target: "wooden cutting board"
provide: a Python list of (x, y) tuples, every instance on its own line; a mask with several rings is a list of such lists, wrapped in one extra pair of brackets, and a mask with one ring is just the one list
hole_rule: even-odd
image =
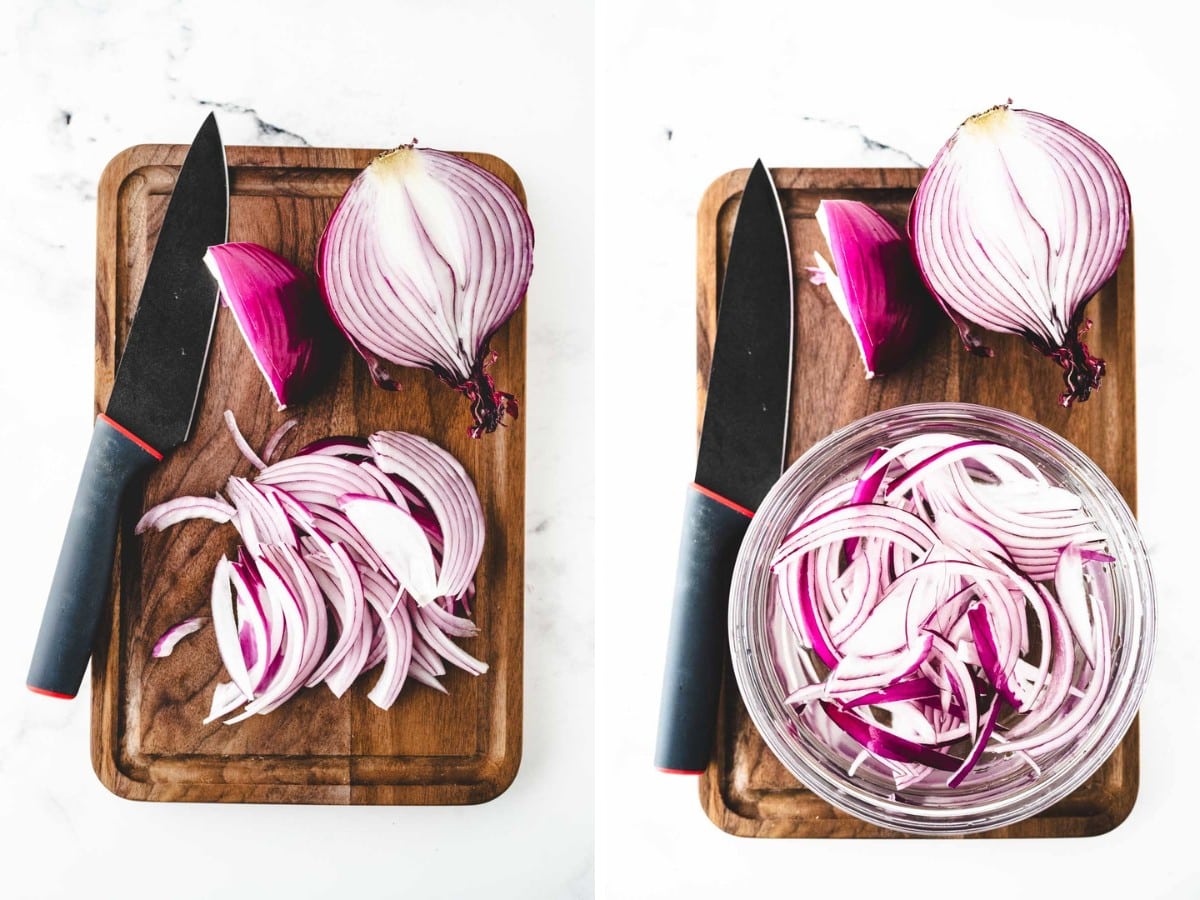
[[(1109, 364), (1102, 388), (1087, 402), (1066, 410), (1056, 404), (1062, 388), (1061, 370), (1015, 336), (985, 335), (996, 356), (985, 360), (966, 353), (947, 317), (940, 315), (938, 329), (904, 370), (868, 382), (850, 330), (823, 287), (812, 286), (802, 275), (818, 249), (828, 258), (815, 218), (818, 201), (827, 197), (861, 200), (878, 210), (903, 232), (908, 206), (923, 171), (918, 169), (776, 169), (772, 171), (787, 221), (795, 270), (796, 338), (788, 464), (825, 435), (869, 413), (913, 402), (957, 400), (1007, 409), (1042, 423), (1079, 446), (1105, 471), (1131, 506), (1135, 506), (1136, 468), (1133, 254), (1132, 241), (1116, 275), (1087, 306), (1095, 324), (1086, 343)], [(743, 706), (727, 660), (714, 757), (699, 782), (700, 800), (711, 821), (730, 834), (753, 837), (894, 837), (904, 836), (866, 823), (835, 809), (802, 787), (765, 746)], [(1064, 837), (1102, 834), (1118, 826), (1131, 811), (1138, 789), (1138, 727), (1136, 721), (1118, 748), (1090, 780), (1071, 796), (1032, 819), (976, 837)], [(716, 322), (717, 300), (736, 214), (748, 170), (736, 170), (718, 178), (705, 193), (698, 215), (698, 413), (702, 422)]]
[[(524, 417), (477, 441), (467, 437), (468, 402), (423, 371), (399, 369), (402, 392), (375, 389), (358, 355), (344, 351), (335, 377), (310, 401), (279, 413), (227, 310), (220, 310), (193, 435), (130, 493), (124, 506), (110, 608), (93, 658), (92, 755), (95, 770), (106, 787), (120, 796), (142, 800), (356, 804), (459, 804), (484, 802), (504, 792), (517, 773), (521, 744), (525, 436)], [(237, 546), (233, 528), (199, 520), (136, 538), (131, 528), (147, 506), (180, 494), (212, 495), (231, 474), (253, 474), (230, 440), (222, 415), (231, 408), (252, 446), (260, 447), (280, 422), (299, 417), (286, 446), (295, 449), (319, 437), (397, 428), (426, 436), (455, 454), (476, 482), (486, 518), (487, 538), (477, 577), (478, 598), (473, 607), (481, 634), (462, 645), (491, 666), (478, 678), (450, 668), (444, 695), (410, 681), (390, 711), (378, 710), (366, 697), (378, 674), (366, 673), (340, 701), (323, 686), (303, 691), (276, 712), (234, 725), (203, 725), (215, 683), (224, 677), (210, 628), (184, 640), (167, 659), (150, 659), (150, 647), (168, 626), (206, 610), (214, 563)], [(108, 165), (99, 185), (95, 411), (104, 408), (153, 247), (186, 146), (141, 145), (122, 152)], [(244, 147), (227, 147), (231, 181), (229, 240), (258, 242), (309, 269), (327, 219), (355, 175), (377, 155), (377, 150)], [(526, 315), (522, 306), (491, 343), (500, 356), (493, 370), (499, 386), (524, 399)], [(519, 178), (503, 161), (485, 154), (461, 154), (496, 174), (524, 198)]]

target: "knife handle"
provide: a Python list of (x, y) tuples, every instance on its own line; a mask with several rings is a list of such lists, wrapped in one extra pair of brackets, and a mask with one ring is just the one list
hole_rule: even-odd
[(92, 650), (95, 633), (108, 595), (122, 494), (134, 476), (162, 458), (160, 453), (103, 414), (97, 419), (51, 586), (26, 684), (34, 692), (67, 699), (77, 694)]
[(727, 645), (727, 609), (733, 566), (753, 513), (695, 484), (687, 495), (661, 702), (655, 765), (662, 771), (679, 774), (699, 774), (707, 767), (713, 747), (719, 693)]

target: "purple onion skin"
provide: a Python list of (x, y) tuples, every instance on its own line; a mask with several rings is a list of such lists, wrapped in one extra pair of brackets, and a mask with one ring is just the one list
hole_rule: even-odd
[(828, 242), (833, 265), (841, 283), (850, 308), (851, 324), (870, 375), (881, 375), (899, 369), (908, 363), (917, 347), (929, 332), (937, 311), (916, 265), (910, 241), (874, 209), (857, 200), (825, 200), (821, 203), (828, 226)]
[(912, 764), (918, 764), (953, 773), (961, 763), (954, 757), (930, 747), (912, 742), (865, 722), (856, 715), (844, 711), (828, 701), (819, 701), (826, 713), (839, 728), (864, 747), (881, 757)]
[(287, 259), (263, 246), (247, 242), (231, 242), (209, 248), (208, 255), (223, 274), (222, 301), (238, 320), (239, 328), (281, 409), (310, 398), (331, 373), (339, 355), (339, 343), (318, 287), (310, 275)]

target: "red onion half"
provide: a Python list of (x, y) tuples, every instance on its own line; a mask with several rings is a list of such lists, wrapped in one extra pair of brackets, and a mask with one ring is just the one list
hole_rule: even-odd
[[(377, 432), (367, 441), (351, 438), (324, 439), (268, 466), (248, 445), (230, 414), (226, 417), (238, 448), (259, 471), (253, 480), (231, 476), (217, 498), (180, 497), (149, 509), (135, 528), (138, 533), (196, 518), (232, 523), (243, 541), (233, 560), (223, 556), (215, 568), (210, 600), (211, 617), (220, 659), (230, 681), (217, 684), (207, 722), (225, 718), (227, 724), (275, 710), (302, 689), (323, 683), (339, 698), (362, 673), (383, 666), (368, 698), (383, 709), (391, 708), (409, 677), (442, 692), (447, 663), (479, 676), (489, 668), (454, 642), (478, 634), (468, 609), (483, 544), (483, 513), (472, 481), (457, 460), (430, 440), (398, 432)], [(193, 618), (168, 630), (154, 647), (153, 656), (166, 656), (181, 638), (203, 626), (207, 619)], [(277, 444), (287, 430), (280, 428), (268, 443)]]
[(330, 327), (318, 292), (308, 274), (277, 254), (255, 243), (237, 242), (209, 247), (204, 260), (219, 285), (222, 301), (230, 310), (247, 345), (281, 410), (290, 403), (304, 399), (315, 388), (318, 378), (326, 369), (332, 349), (328, 333)]
[(1127, 184), (1110, 154), (1094, 140), (1064, 122), (1036, 112), (1000, 105), (968, 119), (939, 151), (918, 188), (910, 210), (909, 231), (925, 282), (957, 325), (968, 349), (981, 355), (992, 355), (970, 332), (969, 325), (1022, 336), (1063, 368), (1066, 388), (1059, 399), (1063, 406), (1087, 399), (1104, 375), (1104, 361), (1092, 356), (1081, 338), (1092, 323), (1084, 317), (1084, 305), (1115, 272), (1126, 246), (1130, 222), (1130, 199)]
[(496, 430), (506, 414), (517, 415), (517, 402), (511, 394), (497, 390), (488, 369), (494, 359), (488, 341), (521, 303), (532, 271), (533, 229), (527, 213), (513, 191), (497, 177), (457, 155), (409, 145), (380, 155), (354, 180), (329, 221), (317, 250), (316, 271), (328, 307), (337, 324), (369, 365), (373, 380), (383, 388), (397, 388), (382, 362), (428, 369), (471, 401), (474, 437)]
[(808, 269), (813, 283), (827, 285), (838, 309), (850, 325), (862, 356), (868, 380), (902, 366), (928, 326), (930, 312), (935, 309), (914, 265), (908, 240), (874, 209), (859, 201), (843, 200), (821, 200), (815, 217), (829, 247), (831, 263), (815, 251), (816, 268)]
[(800, 708), (815, 732), (834, 742), (847, 736), (863, 748), (853, 768), (870, 758), (894, 775), (898, 790), (945, 772), (947, 786), (955, 788), (1000, 756), (1033, 766), (1086, 731), (1107, 689), (1113, 653), (1108, 566), (1116, 561), (1101, 550), (1106, 539), (1074, 493), (1049, 483), (1031, 459), (1010, 448), (939, 431), (874, 451), (857, 481), (825, 490), (800, 514), (773, 557), (773, 654), (790, 703)]

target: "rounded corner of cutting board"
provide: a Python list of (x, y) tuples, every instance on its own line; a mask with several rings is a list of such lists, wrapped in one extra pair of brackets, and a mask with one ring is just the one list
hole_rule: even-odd
[(1122, 826), (1128, 820), (1136, 806), (1139, 793), (1139, 782), (1135, 779), (1133, 783), (1123, 791), (1112, 796), (1108, 801), (1110, 805), (1099, 815), (1093, 817), (1086, 825), (1082, 837), (1099, 837), (1108, 834)]
[(698, 777), (697, 793), (700, 805), (710, 823), (723, 833), (732, 837), (741, 838), (757, 836), (757, 829), (752, 821), (740, 815), (731, 808), (722, 794), (719, 768), (711, 762), (709, 768)]
[(511, 788), (520, 772), (523, 754), (519, 744), (515, 749), (504, 754), (497, 765), (483, 772), (481, 782), (484, 786), (480, 793), (468, 799), (467, 805), (482, 805), (497, 800)]
[(98, 184), (98, 189), (101, 194), (113, 189), (118, 188), (129, 174), (145, 163), (153, 149), (153, 145), (141, 144), (136, 144), (124, 148), (111, 157), (105, 165), (101, 173)]
[(93, 771), (100, 784), (113, 796), (126, 801), (143, 801), (148, 799), (147, 785), (130, 778), (120, 770), (116, 759), (107, 751), (112, 748), (102, 746), (100, 742), (93, 740), (91, 758)]
[(735, 195), (739, 193), (749, 173), (749, 169), (737, 168), (726, 172), (714, 178), (702, 193), (697, 216), (701, 227), (707, 222), (715, 221), (722, 207)]

